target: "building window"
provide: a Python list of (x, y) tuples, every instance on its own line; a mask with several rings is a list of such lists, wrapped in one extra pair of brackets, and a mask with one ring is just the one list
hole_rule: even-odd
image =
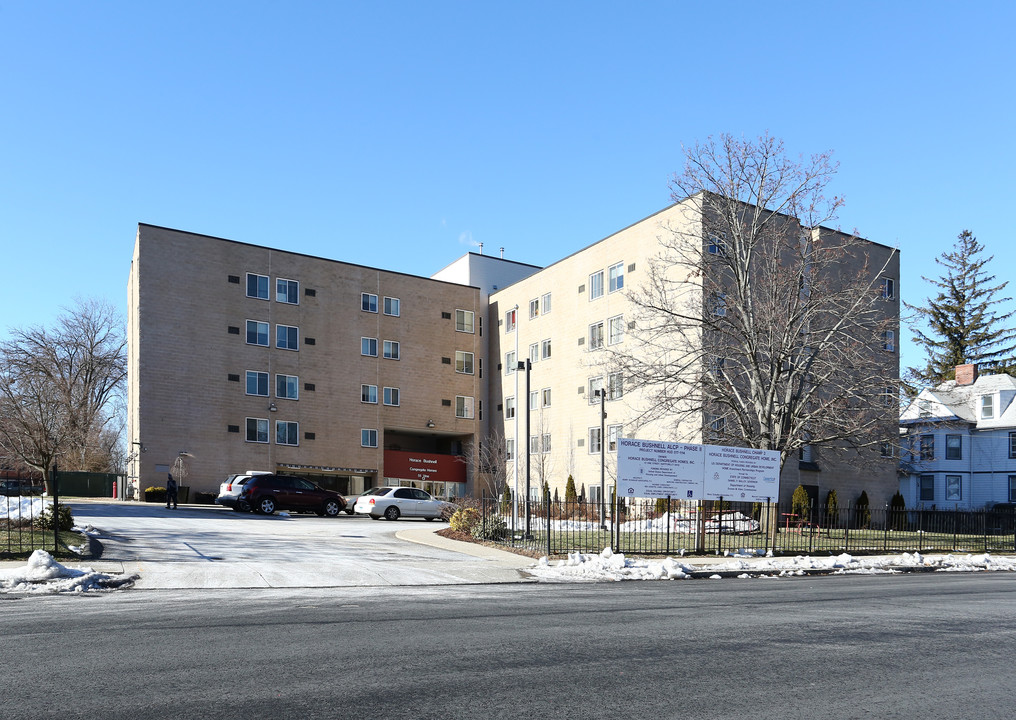
[(546, 408), (551, 406), (551, 388), (544, 388), (541, 392), (542, 407)]
[(888, 300), (895, 298), (895, 283), (893, 278), (883, 278), (881, 284), (881, 295), (883, 299)]
[(390, 359), (398, 360), (400, 357), (400, 344), (396, 341), (385, 340), (383, 343), (383, 358)]
[(384, 297), (383, 304), (383, 311), (385, 315), (400, 317), (400, 301), (398, 298), (390, 297)]
[(514, 418), (516, 414), (516, 405), (514, 397), (506, 397), (504, 411), (505, 409), (505, 418), (508, 419)]
[(934, 460), (934, 435), (922, 435), (920, 438), (920, 460), (925, 461)]
[(269, 382), (269, 372), (246, 371), (246, 395), (268, 396), (269, 392), (268, 384)]
[(945, 479), (946, 501), (962, 501), (962, 477), (958, 475), (946, 475)]
[(608, 344), (613, 345), (621, 343), (624, 339), (624, 327), (623, 316), (616, 316), (608, 319)]
[(505, 332), (510, 333), (514, 331), (516, 326), (516, 310), (512, 309), (505, 313)]
[(269, 276), (247, 273), (247, 297), (269, 300)]
[(529, 396), (529, 410), (539, 410), (539, 391), (530, 391)]
[(727, 313), (726, 293), (719, 293), (714, 297), (713, 310), (713, 316), (725, 317)]
[(604, 272), (601, 270), (594, 273), (589, 276), (589, 299), (594, 300), (603, 296), (604, 292)]
[(717, 439), (725, 433), (725, 416), (713, 414), (708, 414), (707, 417), (708, 426), (710, 433), (711, 439)]
[(290, 445), (295, 446), (299, 444), (298, 440), (299, 434), (297, 422), (283, 421), (276, 421), (276, 444), (283, 445)]
[(508, 375), (515, 373), (517, 369), (516, 355), (514, 351), (506, 353), (505, 358), (505, 374)]
[(299, 384), (298, 377), (282, 374), (276, 374), (276, 398), (298, 400), (298, 390)]
[(374, 313), (378, 313), (378, 298), (377, 294), (363, 293), (361, 295), (361, 309), (366, 312)]
[(624, 267), (623, 263), (618, 263), (608, 268), (608, 290), (610, 293), (623, 289), (624, 285)]
[(284, 325), (277, 325), (277, 348), (283, 349), (296, 350), (300, 349), (298, 339), (299, 331), (297, 327)]
[(607, 400), (615, 400), (621, 398), (623, 395), (623, 377), (621, 372), (616, 372), (608, 374)]
[(880, 456), (884, 458), (889, 458), (893, 457), (893, 450), (891, 442), (880, 442)]
[(719, 232), (721, 233), (709, 233), (709, 241), (707, 249), (708, 253), (715, 255), (725, 255), (726, 251), (726, 233)]
[(538, 362), (540, 357), (540, 343), (534, 343), (529, 346), (529, 359), (531, 364), (534, 364)]
[(1009, 432), (1009, 458), (1011, 459), (1016, 458), (1016, 432)]
[(376, 429), (361, 429), (361, 447), (367, 447), (374, 448), (378, 447), (378, 433)]
[(588, 429), (588, 450), (589, 454), (600, 453), (602, 442), (601, 427), (593, 427)]
[(980, 399), (981, 411), (981, 419), (989, 419), (993, 418), (993, 395), (982, 395)]
[(267, 347), (269, 344), (269, 323), (256, 321), (246, 320), (246, 340), (247, 344), (259, 345)]
[(883, 349), (888, 352), (895, 352), (895, 332), (891, 330), (887, 330), (884, 332), (883, 343)]
[(541, 452), (545, 454), (551, 452), (551, 433), (543, 433), (542, 436)]
[(376, 357), (378, 353), (377, 340), (376, 338), (361, 337), (361, 355), (365, 356)]
[(514, 445), (514, 438), (506, 438), (505, 445), (505, 450), (506, 460), (510, 460), (514, 459), (515, 454)]
[(608, 452), (617, 452), (618, 440), (620, 436), (622, 425), (611, 425), (607, 427), (608, 444), (607, 447)]
[(545, 315), (551, 311), (551, 293), (547, 293), (542, 296), (541, 300), (542, 308), (542, 313)]
[(530, 454), (540, 454), (540, 437), (541, 436), (537, 435), (530, 436), (529, 448)]
[(931, 401), (928, 399), (921, 398), (917, 400), (918, 404), (918, 416), (921, 418), (926, 418), (931, 416)]
[(276, 301), (282, 303), (295, 304), (299, 304), (299, 283), (296, 281), (277, 278), (276, 285)]
[(269, 424), (267, 419), (253, 418), (246, 418), (246, 441), (254, 443), (269, 443), (268, 431)]
[(472, 397), (460, 396), (456, 396), (455, 413), (457, 418), (473, 418), (474, 414), (474, 400)]
[(537, 298), (529, 301), (529, 315), (530, 319), (538, 317), (540, 313), (539, 306), (539, 299)]
[(361, 403), (376, 404), (378, 400), (377, 391), (377, 385), (361, 384)]
[(455, 313), (456, 332), (474, 333), (474, 312), (465, 310), (457, 309)]
[(541, 344), (541, 360), (548, 360), (551, 356), (551, 339), (544, 339)]
[(383, 387), (383, 404), (390, 406), (400, 406), (400, 393), (399, 388), (393, 387)]
[(1009, 489), (1009, 502), (1016, 502), (1016, 475), (1008, 475)]
[(946, 435), (946, 460), (962, 460), (962, 436), (958, 435)]
[(588, 402), (590, 405), (599, 403), (601, 400), (597, 393), (603, 389), (603, 376), (598, 377), (590, 378), (588, 382)]
[(918, 480), (919, 490), (919, 500), (923, 502), (933, 502), (935, 499), (934, 485), (935, 475), (921, 475)]
[(455, 369), (457, 373), (473, 374), (474, 370), (474, 354), (470, 352), (456, 351), (455, 354)]
[(589, 329), (588, 350), (594, 350), (599, 349), (603, 347), (604, 333), (604, 324), (601, 320), (601, 322), (590, 325)]

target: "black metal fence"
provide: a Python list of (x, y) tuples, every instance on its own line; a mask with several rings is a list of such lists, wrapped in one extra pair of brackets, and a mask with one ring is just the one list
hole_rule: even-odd
[(35, 549), (44, 549), (56, 552), (57, 540), (52, 524), (52, 514), (44, 512), (49, 502), (40, 496), (44, 486), (41, 476), (4, 471), (0, 475), (1, 488), (0, 497), (0, 557), (21, 556)]
[(482, 499), (479, 533), (490, 540), (550, 556), (575, 552), (594, 553), (610, 547), (614, 552), (640, 555), (709, 554), (743, 551), (781, 555), (816, 554), (868, 554), (906, 552), (1016, 552), (1016, 515), (1011, 511), (954, 511), (855, 506), (828, 510), (812, 508), (801, 510), (775, 503), (691, 502), (666, 499), (623, 502), (601, 514), (599, 503), (538, 501), (520, 502), (517, 508), (491, 498)]

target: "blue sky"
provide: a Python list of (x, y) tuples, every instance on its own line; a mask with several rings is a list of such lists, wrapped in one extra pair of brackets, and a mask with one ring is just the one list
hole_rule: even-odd
[[(903, 251), (903, 299), (918, 303), (931, 292), (919, 276), (939, 274), (932, 260), (969, 227), (995, 256), (994, 270), (1004, 279), (1013, 267), (1012, 214), (1016, 72), (1011, 36), (1016, 10), (1012, 3), (876, 2), (689, 3), (449, 2), (32, 2), (0, 0), (0, 245), (5, 270), (0, 292), (0, 328), (47, 323), (76, 297), (104, 297), (126, 309), (126, 280), (138, 221), (426, 276), (482, 242), (485, 253), (545, 265), (667, 206), (669, 177), (682, 168), (681, 147), (723, 132), (740, 136), (777, 135), (795, 155), (832, 150), (841, 167), (831, 189), (846, 198), (840, 226)], [(903, 364), (916, 364), (921, 357), (905, 342)]]

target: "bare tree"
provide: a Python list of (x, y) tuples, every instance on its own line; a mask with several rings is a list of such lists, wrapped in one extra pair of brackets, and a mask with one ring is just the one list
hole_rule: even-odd
[(476, 465), (473, 469), (478, 485), (493, 497), (500, 498), (505, 490), (509, 485), (514, 460), (508, 457), (507, 446), (504, 434), (495, 430), (478, 442), (476, 453), (467, 452), (466, 457), (476, 457)]
[(79, 302), (59, 317), (54, 328), (37, 327), (11, 330), (9, 339), (0, 344), (0, 443), (5, 451), (39, 471), (46, 472), (58, 455), (67, 469), (91, 469), (109, 438), (102, 438), (111, 416), (111, 401), (122, 388), (126, 375), (126, 340), (121, 319), (113, 307), (105, 302), (89, 300)]
[(788, 158), (780, 141), (767, 136), (751, 142), (726, 136), (685, 149), (686, 169), (672, 181), (672, 195), (686, 215), (672, 226), (644, 283), (628, 294), (637, 312), (630, 342), (614, 348), (609, 361), (624, 372), (626, 387), (642, 390), (638, 422), (672, 421), (679, 440), (701, 433), (704, 442), (779, 450), (782, 462), (807, 444), (849, 449), (873, 446), (892, 437), (899, 358), (894, 354), (898, 314), (884, 299), (883, 277), (894, 261), (894, 251), (827, 228), (843, 201), (823, 193), (836, 168), (826, 153), (799, 162)]

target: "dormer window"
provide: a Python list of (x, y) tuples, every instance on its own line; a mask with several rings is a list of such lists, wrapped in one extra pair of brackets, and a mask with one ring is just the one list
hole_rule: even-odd
[(980, 397), (981, 415), (980, 414), (981, 419), (992, 419), (994, 416), (994, 410), (993, 395), (983, 395)]
[(919, 417), (924, 418), (931, 416), (931, 401), (928, 399), (918, 399), (918, 411)]

